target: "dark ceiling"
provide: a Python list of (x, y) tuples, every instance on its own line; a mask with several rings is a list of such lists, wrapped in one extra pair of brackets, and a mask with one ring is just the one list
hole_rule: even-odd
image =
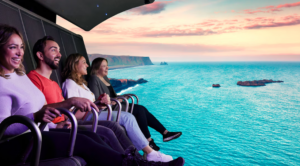
[(56, 14), (69, 21), (86, 31), (89, 31), (102, 22), (113, 16), (129, 9), (147, 4), (155, 2), (152, 0), (10, 0), (15, 3), (16, 3), (33, 12), (43, 17), (44, 17), (53, 22), (56, 22)]

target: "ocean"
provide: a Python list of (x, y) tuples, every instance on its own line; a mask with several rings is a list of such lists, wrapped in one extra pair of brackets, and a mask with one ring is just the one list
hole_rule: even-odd
[[(187, 166), (214, 165), (300, 165), (300, 62), (196, 62), (194, 63), (169, 63), (169, 65), (155, 65), (121, 69), (109, 71), (109, 78), (122, 78), (133, 79), (144, 78), (150, 82), (138, 85), (120, 92), (120, 94), (133, 93), (139, 96), (139, 104), (143, 105), (160, 120), (163, 125), (170, 131), (182, 131), (183, 135), (179, 138), (169, 142), (163, 142), (161, 134), (150, 128), (152, 137), (163, 153), (171, 155), (175, 158), (180, 156), (184, 158)], [(237, 85), (237, 81), (256, 80), (263, 79), (283, 80), (285, 83), (271, 83), (261, 87), (242, 87)], [(212, 84), (220, 84), (221, 88), (212, 88)]]

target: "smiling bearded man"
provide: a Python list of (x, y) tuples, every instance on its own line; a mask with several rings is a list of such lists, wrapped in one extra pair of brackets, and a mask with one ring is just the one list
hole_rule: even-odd
[[(37, 41), (34, 46), (33, 49), (34, 58), (37, 65), (37, 69), (30, 71), (27, 75), (31, 81), (35, 84), (38, 89), (40, 89), (45, 96), (47, 104), (50, 104), (64, 101), (64, 99), (61, 94), (62, 94), (62, 92), (58, 84), (54, 81), (50, 79), (50, 75), (52, 74), (52, 70), (56, 70), (59, 66), (59, 62), (61, 58), (60, 48), (59, 46), (51, 36), (46, 36)], [(56, 117), (52, 122), (57, 123), (65, 120), (64, 116), (60, 117)]]

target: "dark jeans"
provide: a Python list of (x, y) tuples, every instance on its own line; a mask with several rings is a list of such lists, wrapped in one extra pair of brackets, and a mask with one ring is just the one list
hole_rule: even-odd
[[(98, 125), (106, 127), (112, 130), (117, 138), (119, 142), (125, 151), (130, 145), (133, 145), (129, 138), (128, 137), (124, 128), (116, 122), (108, 121), (98, 121)], [(77, 123), (81, 126), (82, 125), (91, 125), (92, 123), (92, 121), (80, 121)]]
[[(126, 148), (124, 149), (120, 143), (114, 132), (109, 128), (104, 126), (98, 125), (97, 128), (96, 134), (100, 136), (104, 142), (110, 146), (110, 147), (116, 151), (121, 153), (124, 154)], [(92, 131), (92, 125), (78, 125), (78, 130), (91, 131)], [(111, 124), (112, 126), (119, 125), (115, 122), (110, 122), (113, 124)]]
[[(115, 165), (122, 165), (123, 156), (121, 153), (117, 152), (109, 147), (98, 135), (92, 132), (86, 131), (78, 131), (74, 151), (74, 156), (79, 156), (83, 158), (89, 165), (108, 165), (106, 166)], [(48, 132), (42, 132), (42, 140), (41, 160), (54, 158), (65, 157), (68, 152), (69, 140), (69, 135), (71, 134), (62, 131), (58, 132), (54, 131), (50, 131)], [(0, 144), (0, 159), (1, 165), (9, 165), (16, 164), (24, 151), (32, 137), (31, 133), (27, 133), (22, 135), (7, 142)]]
[[(151, 137), (151, 135), (149, 131), (148, 126), (154, 129), (160, 133), (163, 134), (163, 132), (167, 129), (153, 116), (154, 115), (150, 113), (145, 107), (141, 105), (136, 104), (134, 105), (133, 114), (136, 118), (138, 124), (142, 132), (147, 139)], [(122, 104), (122, 108), (124, 107), (125, 109), (125, 105)], [(129, 112), (130, 112), (131, 107), (130, 105)]]

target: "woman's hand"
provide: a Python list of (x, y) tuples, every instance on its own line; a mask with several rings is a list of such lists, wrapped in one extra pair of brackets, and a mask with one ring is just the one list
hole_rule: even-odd
[[(113, 104), (111, 105), (116, 105), (116, 102), (114, 101), (110, 102)], [(123, 100), (124, 99), (116, 99), (121, 103)]]
[(59, 111), (54, 108), (50, 107), (43, 107), (42, 109), (37, 112), (33, 114), (34, 118), (34, 121), (37, 122), (44, 122), (49, 123), (53, 121), (57, 116), (62, 116)]
[(64, 128), (64, 126), (67, 126), (67, 129), (70, 129), (72, 127), (71, 122), (67, 121), (64, 121), (57, 123), (57, 127), (55, 128)]
[(110, 104), (111, 104), (110, 98), (108, 94), (104, 93), (101, 99), (100, 100), (101, 103), (109, 105)]
[(73, 97), (68, 99), (65, 101), (70, 102), (71, 106), (74, 106), (82, 112), (84, 112), (91, 111), (91, 107), (95, 108), (98, 113), (99, 111), (99, 110), (97, 106), (91, 101), (88, 99), (76, 97)]

